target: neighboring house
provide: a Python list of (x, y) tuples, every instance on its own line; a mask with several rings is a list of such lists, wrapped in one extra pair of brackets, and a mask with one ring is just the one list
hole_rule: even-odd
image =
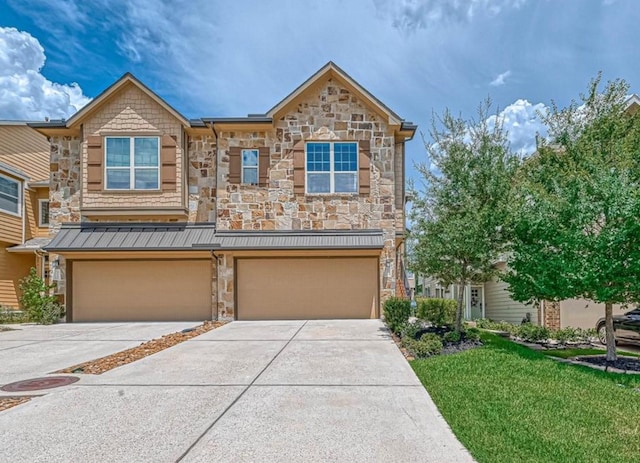
[(68, 321), (357, 318), (379, 318), (383, 300), (396, 294), (398, 282), (406, 282), (403, 263), (405, 224), (405, 142), (413, 137), (417, 126), (404, 121), (334, 64), (327, 64), (267, 113), (236, 118), (202, 118), (189, 121), (129, 73), (124, 76), (69, 119), (30, 125), (49, 138), (51, 149), (51, 231), (55, 238), (47, 246), (59, 291), (64, 298)]
[(19, 309), (20, 280), (27, 275), (31, 267), (36, 267), (42, 277), (46, 277), (46, 257), (39, 249), (48, 242), (49, 202), (49, 144), (46, 138), (32, 129), (24, 122), (0, 121), (0, 307)]

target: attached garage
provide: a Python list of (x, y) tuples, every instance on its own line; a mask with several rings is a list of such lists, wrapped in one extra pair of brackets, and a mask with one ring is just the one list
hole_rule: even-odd
[(73, 322), (119, 321), (199, 321), (211, 319), (211, 260), (150, 260), (120, 261), (116, 260), (72, 261), (71, 307)]
[(347, 319), (378, 318), (378, 273), (379, 259), (375, 257), (312, 257), (240, 258), (236, 259), (236, 296), (237, 318), (241, 320), (285, 319)]

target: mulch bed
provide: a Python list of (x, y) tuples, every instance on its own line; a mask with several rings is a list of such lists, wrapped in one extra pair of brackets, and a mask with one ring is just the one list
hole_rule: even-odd
[(56, 373), (78, 373), (98, 375), (117, 367), (128, 364), (173, 346), (223, 325), (227, 322), (210, 321), (206, 321), (193, 329), (165, 335), (160, 338), (145, 342), (139, 346), (132, 348), (94, 360), (75, 365), (55, 372)]
[(605, 372), (610, 368), (614, 368), (620, 370), (640, 373), (640, 358), (620, 357), (614, 362), (609, 362), (606, 360), (606, 356), (583, 356), (575, 358), (578, 361), (583, 362), (603, 367), (606, 367)]
[(30, 397), (20, 396), (18, 397), (0, 397), (0, 411), (3, 411), (28, 401), (31, 399)]
[(445, 343), (442, 351), (440, 355), (446, 355), (453, 354), (480, 347), (484, 344), (479, 341), (463, 341), (459, 343)]

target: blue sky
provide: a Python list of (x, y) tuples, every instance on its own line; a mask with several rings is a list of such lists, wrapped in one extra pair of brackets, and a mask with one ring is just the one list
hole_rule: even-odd
[[(432, 113), (447, 108), (471, 118), (481, 100), (490, 95), (495, 105), (503, 111), (514, 148), (531, 151), (537, 131), (543, 129), (535, 110), (543, 110), (553, 99), (562, 107), (586, 88), (587, 84), (601, 69), (605, 79), (624, 78), (636, 92), (640, 85), (640, 66), (637, 27), (640, 22), (640, 3), (635, 0), (327, 0), (237, 0), (231, 1), (193, 0), (183, 1), (141, 0), (129, 2), (106, 0), (0, 0), (0, 119), (35, 119), (67, 117), (127, 71), (131, 71), (187, 117), (238, 116), (266, 111), (331, 59), (401, 116), (428, 130)], [(418, 136), (408, 147), (409, 163), (423, 158), (424, 152)]]

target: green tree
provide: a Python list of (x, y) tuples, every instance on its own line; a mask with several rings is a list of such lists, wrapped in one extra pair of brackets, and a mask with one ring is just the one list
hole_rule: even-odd
[(515, 190), (511, 223), (513, 251), (509, 262), (510, 272), (506, 279), (514, 298), (521, 301), (560, 300), (571, 298), (583, 298), (605, 304), (607, 347), (607, 361), (616, 360), (612, 313), (613, 304), (628, 304), (640, 299), (640, 114), (630, 115), (624, 107), (629, 86), (622, 80), (610, 82), (599, 93), (600, 79), (599, 75), (589, 86), (588, 93), (580, 96), (580, 103), (574, 101), (566, 108), (560, 109), (554, 104), (545, 119), (549, 132), (549, 140), (540, 139), (536, 154), (525, 163), (519, 175)]
[(50, 292), (55, 285), (47, 285), (38, 275), (36, 269), (32, 267), (28, 275), (20, 281), (20, 288), (22, 293), (20, 297), (20, 304), (27, 315), (29, 321), (41, 324), (49, 324), (56, 323), (61, 316), (63, 311), (55, 295), (51, 295)]
[[(494, 264), (504, 250), (506, 237), (502, 226), (505, 222), (512, 181), (519, 165), (519, 158), (512, 153), (500, 117), (488, 117), (491, 104), (488, 100), (479, 106), (477, 121), (454, 117), (448, 109), (441, 117), (434, 116), (430, 132), (431, 142), (425, 142), (427, 161), (416, 166), (421, 176), (421, 188), (412, 187), (413, 206), (411, 212), (412, 224), (410, 238), (413, 242), (413, 250), (410, 262), (411, 268), (418, 273), (435, 277), (444, 285), (456, 284), (463, 289), (468, 283), (485, 281), (495, 272)], [(455, 321), (455, 330), (460, 333), (463, 317), (463, 291), (459, 291)]]

